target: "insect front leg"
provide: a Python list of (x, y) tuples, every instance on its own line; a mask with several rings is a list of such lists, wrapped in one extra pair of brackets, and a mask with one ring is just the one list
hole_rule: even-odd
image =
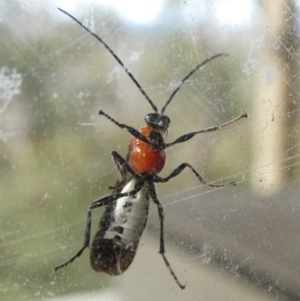
[(214, 184), (208, 184), (194, 168), (189, 164), (185, 162), (185, 163), (180, 164), (176, 169), (172, 171), (170, 175), (164, 178), (154, 175), (152, 176), (153, 182), (159, 183), (163, 183), (167, 182), (171, 179), (175, 177), (181, 173), (186, 167), (190, 168), (190, 169), (201, 183), (204, 185), (211, 186), (209, 187), (214, 187), (218, 188), (228, 186), (235, 186), (236, 184), (235, 182), (231, 182), (227, 184), (220, 184), (222, 185)]
[(102, 110), (100, 110), (99, 113), (99, 115), (103, 115), (117, 126), (122, 129), (126, 129), (132, 136), (139, 140), (140, 140), (156, 149), (157, 147), (157, 146), (154, 142), (149, 140), (142, 134), (139, 131), (132, 127), (125, 124), (122, 124), (117, 121), (109, 115)]
[(238, 121), (243, 118), (247, 118), (249, 114), (245, 113), (223, 124), (205, 129), (203, 130), (193, 132), (185, 134), (181, 136), (174, 141), (170, 143), (165, 143), (164, 145), (164, 149), (180, 143), (186, 142), (187, 141), (194, 137), (195, 135), (203, 133), (212, 132), (219, 130), (228, 126)]
[(126, 129), (132, 136), (150, 145), (151, 145), (150, 141), (148, 141), (148, 139), (137, 130), (132, 127), (125, 124), (122, 124), (117, 121), (109, 115), (102, 110), (100, 110), (99, 113), (99, 115), (102, 115), (108, 119), (112, 122), (117, 126), (122, 129)]
[(160, 243), (159, 252), (162, 256), (165, 263), (170, 272), (178, 286), (182, 289), (185, 289), (186, 285), (182, 285), (179, 281), (170, 264), (165, 255), (164, 238), (164, 212), (163, 207), (157, 198), (156, 190), (155, 189), (155, 185), (151, 182), (147, 182), (149, 189), (149, 194), (154, 203), (157, 205), (159, 218), (160, 222)]
[(115, 201), (122, 197), (129, 196), (133, 196), (139, 191), (140, 187), (140, 186), (137, 185), (134, 190), (130, 191), (132, 192), (120, 193), (116, 194), (105, 197), (95, 201), (91, 204), (88, 211), (86, 228), (85, 230), (83, 247), (76, 253), (77, 254), (64, 263), (54, 268), (55, 272), (64, 267), (65, 267), (71, 263), (77, 258), (80, 257), (84, 250), (89, 247), (90, 242), (91, 222), (91, 213), (93, 209), (102, 207), (107, 205), (114, 201)]

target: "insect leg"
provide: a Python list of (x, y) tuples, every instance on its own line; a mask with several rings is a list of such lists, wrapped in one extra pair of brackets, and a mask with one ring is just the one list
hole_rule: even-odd
[[(131, 135), (137, 139), (142, 141), (153, 147), (155, 149), (157, 149), (157, 145), (151, 141), (149, 140), (142, 134), (137, 130), (132, 127), (125, 124), (122, 124), (117, 121), (109, 115), (102, 110), (100, 110), (99, 113), (99, 115), (103, 115), (104, 116), (117, 126), (122, 129), (126, 129)], [(164, 143), (163, 147), (166, 148), (166, 147)], [(169, 147), (168, 145), (167, 147)]]
[(115, 165), (117, 169), (119, 175), (119, 179), (117, 180), (116, 184), (112, 186), (111, 184), (108, 189), (113, 190), (118, 189), (123, 187), (126, 181), (126, 172), (128, 172), (135, 177), (139, 177), (138, 176), (132, 169), (128, 164), (126, 160), (120, 155), (115, 151), (112, 151), (111, 154)]
[(125, 124), (122, 124), (117, 121), (107, 114), (102, 110), (100, 110), (99, 113), (99, 115), (103, 115), (104, 116), (120, 128), (122, 129), (126, 129), (131, 135), (140, 140), (150, 145), (151, 145), (151, 142), (147, 140), (148, 139), (137, 130), (132, 127)]
[(165, 255), (164, 238), (164, 216), (163, 207), (157, 198), (156, 190), (155, 189), (155, 185), (151, 182), (147, 182), (147, 183), (149, 187), (149, 193), (151, 198), (156, 205), (157, 205), (159, 218), (160, 222), (160, 245), (159, 252), (162, 256), (165, 263), (165, 264), (169, 270), (175, 281), (180, 288), (183, 289), (187, 286), (186, 285), (182, 285), (179, 281)]
[(76, 253), (77, 254), (64, 263), (60, 265), (55, 267), (54, 270), (56, 272), (60, 269), (68, 265), (73, 262), (76, 258), (80, 257), (84, 250), (89, 247), (90, 240), (91, 224), (91, 213), (93, 209), (108, 205), (112, 202), (117, 200), (122, 197), (129, 196), (133, 196), (141, 189), (140, 185), (136, 185), (136, 187), (130, 192), (124, 193), (120, 193), (108, 196), (95, 201), (91, 204), (88, 211), (86, 228), (85, 230), (83, 247)]
[(195, 135), (203, 133), (212, 132), (219, 130), (228, 126), (238, 121), (243, 118), (247, 118), (248, 117), (247, 113), (245, 113), (223, 124), (205, 129), (203, 130), (193, 132), (185, 134), (181, 136), (174, 141), (170, 143), (165, 143), (164, 145), (164, 149), (180, 143), (185, 142), (189, 140), (195, 136)]
[(177, 168), (172, 171), (170, 175), (164, 178), (154, 175), (152, 176), (153, 182), (159, 183), (163, 183), (167, 182), (171, 179), (175, 177), (181, 173), (186, 167), (190, 168), (191, 170), (198, 179), (202, 184), (207, 185), (211, 187), (221, 187), (230, 186), (234, 186), (237, 184), (234, 182), (230, 182), (232, 183), (217, 185), (219, 184), (208, 184), (194, 168), (189, 164), (185, 162), (185, 163), (180, 164)]

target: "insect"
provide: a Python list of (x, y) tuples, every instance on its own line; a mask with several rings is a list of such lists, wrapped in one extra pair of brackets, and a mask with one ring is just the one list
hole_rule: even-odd
[[(104, 272), (110, 275), (120, 275), (131, 265), (137, 250), (140, 238), (146, 226), (150, 201), (154, 202), (157, 207), (160, 224), (160, 244), (159, 251), (166, 265), (178, 286), (182, 289), (186, 288), (178, 279), (165, 255), (164, 236), (164, 210), (157, 196), (155, 183), (164, 183), (177, 176), (186, 168), (190, 169), (201, 183), (213, 187), (222, 187), (236, 184), (233, 182), (221, 185), (207, 183), (195, 169), (188, 163), (182, 163), (166, 177), (159, 177), (159, 172), (164, 168), (166, 157), (165, 150), (170, 147), (187, 141), (199, 134), (216, 131), (232, 124), (243, 118), (247, 118), (247, 113), (243, 114), (234, 119), (223, 124), (185, 134), (170, 143), (166, 143), (165, 140), (170, 123), (170, 118), (164, 112), (185, 81), (210, 61), (227, 54), (221, 53), (212, 56), (196, 66), (181, 81), (159, 113), (157, 108), (142, 87), (116, 54), (102, 39), (69, 13), (59, 8), (58, 9), (71, 18), (90, 34), (96, 38), (110, 53), (134, 83), (153, 109), (154, 113), (150, 113), (145, 116), (146, 125), (139, 130), (125, 124), (120, 123), (102, 110), (98, 113), (120, 128), (128, 131), (132, 137), (129, 144), (129, 150), (126, 160), (115, 151), (111, 153), (119, 175), (115, 185), (109, 187), (113, 192), (109, 195), (93, 202), (89, 207), (83, 245), (76, 255), (64, 263), (53, 269), (57, 271), (71, 263), (82, 254), (85, 249), (90, 247), (90, 257), (91, 266), (94, 270)], [(105, 206), (98, 228), (91, 246), (90, 246), (91, 218), (92, 209)]]

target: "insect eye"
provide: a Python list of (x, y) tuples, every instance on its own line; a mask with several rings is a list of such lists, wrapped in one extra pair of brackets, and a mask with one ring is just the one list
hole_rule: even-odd
[(158, 114), (154, 113), (150, 113), (145, 116), (145, 121), (147, 125), (153, 126), (157, 125), (159, 121), (159, 117)]
[(169, 117), (165, 115), (161, 115), (156, 113), (150, 113), (146, 115), (145, 120), (146, 124), (154, 128), (165, 131), (166, 130), (168, 129), (170, 123), (170, 119)]
[(167, 116), (163, 115), (162, 118), (161, 122), (163, 126), (161, 126), (165, 129), (163, 130), (167, 130), (169, 128), (170, 122), (170, 118)]

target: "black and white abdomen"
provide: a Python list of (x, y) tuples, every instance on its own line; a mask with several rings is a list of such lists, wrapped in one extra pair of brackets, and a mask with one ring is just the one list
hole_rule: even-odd
[[(117, 200), (113, 213), (113, 223), (106, 232), (104, 238), (113, 239), (118, 243), (118, 242), (128, 247), (133, 244), (138, 243), (139, 240), (145, 228), (148, 216), (149, 202), (148, 188), (144, 185), (142, 188), (134, 197), (130, 196), (123, 197)], [(121, 192), (122, 193), (129, 192), (133, 190), (137, 180), (132, 179), (125, 185)]]

